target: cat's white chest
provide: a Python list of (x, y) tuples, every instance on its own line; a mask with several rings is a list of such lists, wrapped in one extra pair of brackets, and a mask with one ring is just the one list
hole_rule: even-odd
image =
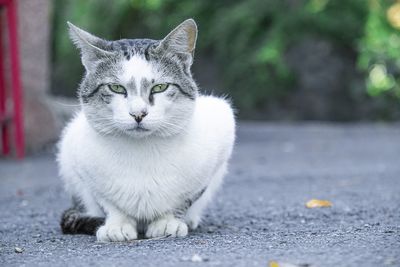
[(82, 166), (80, 176), (85, 178), (94, 190), (95, 197), (109, 202), (130, 215), (139, 219), (150, 219), (172, 210), (178, 210), (191, 195), (207, 185), (209, 177), (205, 160), (201, 153), (196, 153), (195, 143), (189, 144), (182, 140), (170, 139), (171, 143), (151, 144), (103, 141), (94, 139), (86, 145), (89, 153), (85, 155), (80, 154)]

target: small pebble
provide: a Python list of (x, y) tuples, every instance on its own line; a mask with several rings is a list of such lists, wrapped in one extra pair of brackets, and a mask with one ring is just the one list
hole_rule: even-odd
[(194, 254), (191, 259), (192, 262), (202, 262), (203, 261), (202, 257), (197, 254)]
[(190, 260), (192, 262), (207, 262), (210, 260), (207, 258), (201, 257), (200, 255), (196, 254), (194, 254)]
[(22, 253), (24, 250), (23, 249), (19, 247), (15, 247), (15, 252), (18, 253)]

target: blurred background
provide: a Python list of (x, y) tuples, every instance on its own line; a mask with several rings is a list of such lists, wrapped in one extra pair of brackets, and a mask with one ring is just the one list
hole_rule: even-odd
[(299, 121), (310, 120), (344, 122), (365, 121), (392, 121), (400, 119), (400, 0), (204, 0), (200, 1), (178, 0), (56, 0), (17, 0), (23, 88), (24, 92), (24, 119), (27, 148), (32, 151), (40, 149), (56, 140), (64, 124), (76, 108), (76, 90), (83, 72), (78, 52), (68, 38), (66, 21), (70, 21), (83, 29), (106, 39), (135, 38), (146, 38), (161, 39), (173, 28), (187, 18), (194, 18), (198, 24), (199, 34), (193, 70), (194, 76), (204, 92), (231, 96), (240, 120)]

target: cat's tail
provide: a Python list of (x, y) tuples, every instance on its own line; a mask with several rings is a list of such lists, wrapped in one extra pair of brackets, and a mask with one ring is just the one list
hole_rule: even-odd
[(80, 234), (95, 235), (98, 228), (105, 223), (105, 218), (101, 217), (92, 217), (88, 216), (83, 213), (76, 207), (72, 207), (64, 211), (61, 217), (61, 221), (60, 223), (63, 234)]

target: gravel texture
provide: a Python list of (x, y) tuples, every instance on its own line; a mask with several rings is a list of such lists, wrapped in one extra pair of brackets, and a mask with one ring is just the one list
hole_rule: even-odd
[[(97, 243), (92, 236), (62, 235), (58, 224), (61, 212), (70, 205), (57, 176), (57, 168), (52, 155), (32, 156), (21, 162), (8, 159), (0, 161), (0, 266), (233, 266), (267, 266), (271, 260), (314, 266), (400, 266), (400, 125), (368, 124), (345, 125), (327, 124), (300, 124), (296, 125), (280, 124), (240, 123), (238, 131), (238, 138), (229, 173), (222, 189), (206, 213), (205, 219), (200, 228), (185, 238), (175, 239), (143, 240), (127, 243)], [(333, 204), (332, 208), (306, 209), (304, 203), (313, 198), (330, 200)]]

